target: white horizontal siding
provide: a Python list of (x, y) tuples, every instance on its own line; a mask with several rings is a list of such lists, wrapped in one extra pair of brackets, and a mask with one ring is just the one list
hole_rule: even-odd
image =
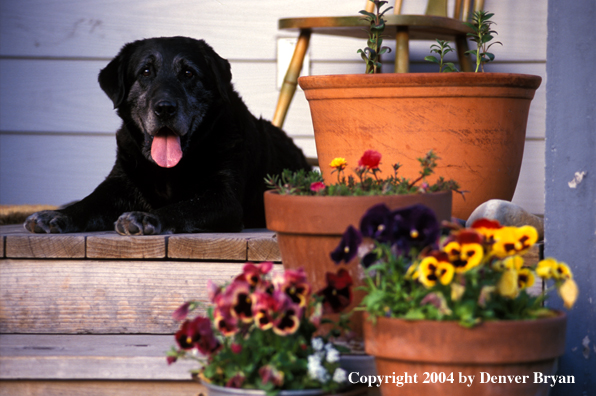
[[(231, 60), (234, 85), (253, 113), (267, 119), (272, 117), (278, 95), (276, 88), (276, 38), (293, 37), (294, 33), (277, 30), (277, 21), (280, 17), (355, 14), (365, 5), (363, 0), (338, 1), (331, 7), (321, 7), (320, 0), (283, 1), (269, 0), (240, 1), (236, 0), (172, 1), (148, 0), (108, 1), (102, 0), (70, 1), (21, 0), (0, 2), (0, 204), (45, 203), (59, 204), (83, 197), (104, 178), (113, 163), (115, 146), (113, 134), (120, 124), (110, 101), (97, 84), (97, 74), (126, 42), (146, 37), (180, 35), (203, 38), (222, 56)], [(520, 2), (516, 0), (485, 0), (486, 8), (495, 14), (497, 38), (503, 45), (493, 47), (497, 62), (488, 70), (537, 74), (545, 78), (547, 1)], [(545, 80), (531, 106), (524, 163), (514, 201), (535, 212), (543, 212), (544, 155), (542, 151), (545, 126)], [(366, 44), (360, 40), (315, 36), (311, 40), (311, 74), (362, 73), (363, 67), (355, 51)], [(309, 108), (302, 92), (298, 91), (290, 109), (284, 128), (304, 150), (308, 156), (316, 156)], [(429, 42), (411, 44), (413, 71), (430, 71), (434, 66), (421, 61), (428, 53)], [(404, 12), (421, 13), (424, 9), (424, 0), (406, 0)], [(385, 61), (388, 72), (393, 67), (391, 54)]]

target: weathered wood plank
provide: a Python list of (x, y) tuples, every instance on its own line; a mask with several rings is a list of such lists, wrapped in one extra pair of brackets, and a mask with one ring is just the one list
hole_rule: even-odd
[(34, 381), (0, 381), (0, 396), (121, 396), (140, 395), (163, 396), (207, 396), (207, 391), (205, 387), (191, 381), (79, 381), (38, 380)]
[(95, 334), (142, 333), (162, 334), (175, 332), (178, 325), (171, 317), (171, 313), (186, 300), (194, 299), (208, 302), (206, 283), (211, 280), (218, 284), (229, 281), (242, 270), (243, 263), (168, 261), (107, 261), (85, 260), (21, 260), (3, 259), (0, 263), (0, 333), (91, 333)]
[(86, 258), (105, 259), (162, 259), (166, 257), (166, 237), (162, 235), (152, 236), (123, 236), (118, 234), (114, 231), (103, 235), (89, 235), (87, 238), (87, 251)]
[(266, 236), (255, 234), (248, 239), (248, 261), (268, 261), (281, 262), (281, 255), (275, 234), (271, 233), (270, 235)]
[(23, 235), (15, 234), (6, 236), (6, 256), (10, 258), (85, 258), (85, 236), (80, 234), (58, 234), (54, 235), (40, 234), (26, 234), (25, 230)]
[(170, 237), (168, 241), (168, 258), (177, 259), (223, 260), (238, 261), (246, 261), (247, 257), (247, 238), (238, 233), (232, 234), (216, 234), (207, 233), (203, 234), (178, 234)]
[(173, 335), (49, 335), (45, 334), (29, 335), (18, 335), (2, 334), (0, 338), (0, 379), (22, 379), (101, 380), (185, 380), (190, 379), (189, 370), (197, 368), (197, 363), (183, 360), (173, 365), (167, 365), (165, 354), (175, 343)]

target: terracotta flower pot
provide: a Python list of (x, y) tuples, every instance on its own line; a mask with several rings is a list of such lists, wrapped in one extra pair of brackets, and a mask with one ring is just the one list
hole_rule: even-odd
[[(326, 272), (336, 273), (339, 267), (331, 260), (330, 254), (338, 245), (344, 232), (349, 225), (359, 226), (361, 217), (370, 207), (383, 202), (392, 210), (420, 203), (433, 209), (439, 221), (451, 219), (452, 192), (425, 194), (379, 196), (342, 196), (338, 197), (322, 196), (303, 196), (281, 195), (269, 190), (265, 195), (265, 207), (267, 228), (276, 232), (284, 268), (296, 269), (303, 266), (315, 292), (326, 286)], [(346, 264), (339, 264), (348, 270), (354, 282), (354, 288), (360, 286), (363, 273), (357, 258)], [(360, 312), (352, 317), (352, 330), (358, 334), (362, 334), (362, 322)], [(363, 291), (354, 291), (354, 299), (348, 310), (358, 305), (363, 296)]]
[[(541, 373), (543, 381), (545, 375), (554, 375), (556, 371), (556, 359), (564, 353), (565, 347), (566, 315), (561, 312), (557, 317), (537, 320), (505, 321), (485, 322), (474, 328), (467, 329), (454, 322), (428, 321), (412, 321), (380, 317), (375, 326), (370, 320), (366, 320), (364, 326), (366, 353), (375, 356), (377, 372), (381, 376), (398, 376), (408, 374), (411, 382), (399, 387), (391, 379), (380, 387), (383, 396), (395, 395), (406, 396), (442, 395), (473, 396), (491, 395), (524, 396), (547, 395), (551, 385), (545, 382), (537, 383), (534, 373)], [(452, 372), (453, 383), (447, 380)], [(471, 375), (474, 381), (469, 387)]]
[(346, 158), (348, 163), (347, 171), (356, 166), (364, 150), (373, 149), (382, 153), (381, 175), (392, 175), (391, 165), (401, 162), (400, 175), (411, 178), (418, 177), (420, 166), (417, 159), (433, 149), (440, 158), (434, 175), (456, 180), (467, 193), (464, 200), (459, 194), (454, 199), (453, 215), (466, 220), (476, 207), (490, 199), (511, 200), (518, 180), (523, 154), (527, 121), (530, 103), (541, 81), (540, 76), (500, 73), (425, 73), (399, 74), (391, 73), (372, 75), (362, 74), (300, 77), (299, 83), (304, 91), (310, 107), (319, 162), (325, 179), (329, 176), (328, 164), (336, 157)]

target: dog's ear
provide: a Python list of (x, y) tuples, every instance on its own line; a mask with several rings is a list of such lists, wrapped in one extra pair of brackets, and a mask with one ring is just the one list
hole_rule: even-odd
[(98, 78), (99, 84), (102, 89), (112, 101), (115, 109), (119, 107), (122, 104), (126, 97), (127, 92), (126, 81), (126, 63), (125, 47), (105, 68), (100, 71)]
[(228, 90), (230, 89), (231, 79), (232, 78), (230, 65), (228, 61), (220, 56), (203, 40), (199, 40), (199, 45), (200, 51), (204, 58), (210, 70), (215, 77), (216, 86), (221, 97), (225, 102), (229, 102)]

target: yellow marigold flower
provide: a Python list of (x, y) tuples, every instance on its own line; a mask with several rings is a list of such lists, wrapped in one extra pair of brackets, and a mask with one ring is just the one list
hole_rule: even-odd
[(522, 255), (528, 251), (538, 240), (538, 233), (534, 227), (530, 226), (524, 226), (520, 227), (503, 227), (495, 232), (494, 237), (494, 243), (492, 246), (492, 253), (499, 258), (504, 258), (513, 255)]
[(345, 158), (337, 157), (336, 159), (335, 157), (329, 165), (331, 167), (338, 170), (342, 170), (346, 168), (347, 164), (347, 162)]
[(519, 293), (518, 275), (516, 270), (507, 270), (503, 272), (503, 273), (497, 285), (497, 290), (500, 295), (504, 297), (513, 298), (517, 297)]
[(564, 306), (568, 309), (572, 308), (577, 298), (579, 291), (577, 285), (573, 279), (569, 278), (558, 288), (558, 292), (564, 302)]
[(534, 274), (530, 269), (526, 267), (527, 268), (521, 268), (518, 272), (518, 286), (520, 289), (524, 289), (530, 287), (534, 284), (535, 280), (535, 278)]

